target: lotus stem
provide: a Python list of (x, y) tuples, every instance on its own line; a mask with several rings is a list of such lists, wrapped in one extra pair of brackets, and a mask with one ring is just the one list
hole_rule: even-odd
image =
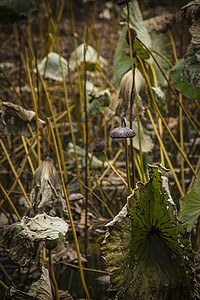
[(8, 202), (12, 208), (17, 217), (20, 222), (21, 220), (21, 218), (17, 210), (11, 200), (6, 191), (3, 187), (0, 181), (0, 187), (2, 191)]
[(168, 155), (161, 138), (158, 132), (152, 116), (150, 111), (148, 108), (147, 112), (149, 116), (150, 120), (152, 124), (157, 137), (164, 154), (170, 169), (172, 173), (177, 186), (181, 196), (182, 198), (184, 195), (184, 194), (177, 177), (171, 162)]
[(52, 251), (50, 248), (49, 253), (49, 265), (51, 276), (55, 291), (55, 299), (57, 300), (61, 299), (59, 297), (58, 287), (57, 282), (55, 276), (53, 265)]
[(29, 200), (25, 190), (19, 178), (18, 177), (17, 173), (13, 165), (9, 155), (3, 142), (1, 138), (0, 140), (0, 143), (6, 156), (11, 168), (13, 173), (15, 176), (17, 181), (24, 196), (30, 208), (32, 207), (32, 206)]
[[(109, 164), (111, 163), (107, 160), (109, 159), (106, 159), (106, 160), (108, 164), (108, 166), (104, 172), (100, 177), (98, 180), (99, 184), (101, 182), (106, 175), (110, 169), (111, 168), (115, 168), (111, 165), (115, 163), (115, 162), (118, 158), (122, 151), (123, 150), (119, 149), (114, 158), (112, 161), (112, 164)], [(92, 188), (93, 191), (97, 186), (96, 182)], [(123, 180), (123, 177), (122, 179), (120, 178), (127, 187), (127, 183)], [(107, 158), (107, 157), (106, 155), (105, 158)], [(105, 156), (105, 151), (104, 154)], [(116, 171), (115, 169), (114, 171)]]
[(0, 284), (4, 289), (8, 290), (9, 289), (7, 285), (4, 283), (2, 283), (4, 282), (0, 280)]
[(83, 183), (76, 179), (76, 181), (78, 181), (82, 186), (93, 194), (106, 208), (112, 219), (113, 217), (114, 219), (114, 216), (108, 206), (105, 201), (104, 201), (95, 193), (89, 188), (83, 184)]
[[(151, 55), (155, 62), (161, 72), (163, 76), (167, 82), (175, 97), (179, 104), (182, 108), (188, 119), (194, 129), (197, 133), (199, 136), (200, 134), (198, 130), (191, 119), (188, 110), (184, 107), (182, 103), (180, 103), (179, 98), (176, 93), (176, 92), (171, 83), (165, 74), (158, 62), (154, 55), (152, 53), (144, 43), (137, 37), (136, 37), (138, 41), (142, 44), (149, 54)], [(197, 124), (199, 124), (198, 120), (195, 119), (194, 116), (191, 115)]]
[[(78, 82), (80, 97), (80, 102), (81, 114), (81, 118), (82, 118), (84, 110), (83, 109), (83, 101), (82, 88), (80, 72), (78, 63), (77, 46), (75, 35), (75, 29), (74, 18), (72, 5), (72, 1), (70, 0), (70, 6), (71, 20), (73, 35), (73, 39), (74, 43), (76, 64), (78, 77)], [(85, 123), (83, 122), (82, 123), (83, 137), (83, 141), (85, 145), (86, 139), (86, 134)]]
[(132, 191), (131, 186), (130, 178), (129, 163), (128, 150), (128, 146), (127, 139), (124, 139), (125, 147), (125, 155), (126, 169), (127, 179), (128, 187), (128, 191), (129, 195), (130, 195)]
[(170, 136), (174, 142), (177, 148), (187, 163), (191, 170), (194, 175), (196, 176), (196, 173), (190, 162), (177, 142), (176, 139), (169, 128), (166, 122), (157, 106), (156, 102), (151, 86), (150, 81), (147, 74), (143, 63), (139, 56), (137, 58), (139, 61), (143, 71), (144, 76), (148, 86), (151, 98), (152, 99), (155, 110), (157, 112), (163, 123)]
[(64, 180), (62, 174), (61, 164), (60, 162), (58, 149), (55, 136), (51, 122), (49, 118), (47, 118), (47, 121), (49, 125), (53, 139), (54, 146), (57, 159), (59, 172), (65, 199), (68, 211), (68, 213), (71, 225), (76, 249), (78, 261), (80, 272), (81, 281), (84, 289), (85, 293), (87, 299), (91, 299), (90, 298), (85, 281), (84, 276), (81, 259), (80, 255), (80, 251), (77, 237), (75, 227), (73, 220), (68, 198), (67, 193), (65, 186)]
[[(179, 118), (180, 136), (180, 145), (183, 152), (184, 150), (184, 146), (183, 129), (183, 113), (182, 106), (183, 105), (179, 106)], [(177, 57), (175, 43), (172, 35), (170, 30), (168, 30), (168, 32), (170, 39), (172, 47), (173, 52), (174, 60), (176, 64), (178, 63), (178, 59)], [(181, 157), (181, 177), (182, 189), (185, 195), (185, 184), (184, 167), (184, 160), (182, 156)], [(179, 99), (181, 105), (182, 103), (182, 95), (183, 94), (179, 93)]]
[[(138, 110), (137, 99), (137, 98), (135, 86), (135, 65), (133, 62), (133, 48), (132, 50), (133, 42), (131, 36), (129, 21), (129, 5), (127, 1), (127, 18), (128, 30), (128, 34), (130, 53), (131, 64), (132, 74), (132, 84), (130, 100), (130, 127), (132, 130), (132, 119), (133, 101), (133, 100), (135, 96), (136, 105), (137, 121), (139, 116)], [(132, 170), (132, 183), (134, 189), (136, 185), (135, 164), (134, 159), (133, 141), (134, 140), (130, 139), (131, 158)], [(140, 134), (140, 128), (138, 127), (139, 139), (141, 143)], [(128, 181), (128, 186), (130, 183), (128, 179)], [(129, 188), (129, 194), (130, 192), (130, 186)], [(126, 141), (125, 145), (127, 143)], [(130, 179), (130, 174), (129, 177)]]
[(116, 174), (127, 187), (128, 187), (128, 186), (127, 182), (123, 179), (119, 173), (110, 162), (109, 162), (106, 154), (105, 151), (103, 151), (105, 156), (105, 158), (109, 166)]

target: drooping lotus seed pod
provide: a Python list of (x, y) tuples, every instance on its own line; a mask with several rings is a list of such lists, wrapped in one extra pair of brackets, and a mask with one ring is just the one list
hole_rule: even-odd
[[(131, 42), (132, 47), (133, 45), (135, 40), (137, 36), (137, 33), (134, 28), (130, 28)], [(126, 40), (128, 44), (129, 45), (130, 45), (129, 40), (129, 36), (128, 29), (126, 35)]]

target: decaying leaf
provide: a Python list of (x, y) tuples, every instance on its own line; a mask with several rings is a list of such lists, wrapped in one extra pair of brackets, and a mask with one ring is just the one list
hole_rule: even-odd
[(107, 225), (108, 229), (102, 247), (102, 254), (106, 262), (107, 270), (110, 274), (111, 288), (117, 291), (116, 299), (155, 299), (170, 300), (185, 299), (183, 300), (195, 299), (195, 291), (192, 265), (193, 261), (193, 254), (190, 247), (189, 236), (185, 225), (178, 220), (176, 208), (169, 191), (167, 175), (167, 170), (159, 166), (149, 166), (149, 181), (145, 184), (138, 182), (136, 187), (131, 195), (127, 198), (127, 203), (117, 216)]
[(68, 224), (60, 218), (48, 216), (46, 213), (36, 215), (34, 218), (23, 217), (22, 222), (15, 223), (9, 226), (1, 232), (0, 240), (0, 244), (4, 246), (9, 253), (12, 259), (21, 266), (25, 266), (29, 261), (34, 260), (37, 262), (41, 251), (44, 246), (49, 249), (55, 248), (62, 240), (66, 234), (68, 230)]
[[(62, 62), (63, 74), (64, 72), (64, 76), (65, 80), (68, 74), (68, 63), (62, 56), (61, 59), (61, 64), (60, 61), (59, 54), (58, 54), (54, 52), (50, 52), (47, 56), (42, 59), (42, 60), (38, 65), (38, 67), (40, 74), (46, 78), (55, 80), (59, 81), (63, 81), (61, 65)], [(36, 73), (37, 72), (36, 69), (34, 69), (32, 70)]]
[(31, 192), (30, 199), (32, 206), (30, 213), (31, 216), (35, 216), (36, 214), (46, 212), (48, 215), (61, 217), (66, 216), (67, 212), (66, 202), (64, 196), (63, 190), (60, 178), (53, 164), (49, 158), (46, 158), (40, 166), (36, 169), (34, 176), (34, 186)]
[(200, 88), (200, 30), (199, 32), (200, 24), (200, 2), (198, 1), (192, 1), (188, 3), (188, 4), (181, 8), (181, 11), (182, 17), (188, 21), (190, 27), (189, 30), (190, 33), (192, 38), (186, 54), (184, 60), (184, 66), (182, 74), (183, 77), (186, 76), (188, 80), (189, 84), (190, 84), (196, 88)]
[(183, 222), (187, 222), (188, 224), (188, 230), (191, 231), (196, 221), (200, 215), (200, 171), (199, 171), (195, 182), (193, 187), (189, 193), (180, 199), (180, 218)]
[(166, 13), (162, 15), (150, 18), (144, 21), (146, 27), (149, 32), (154, 31), (159, 31), (164, 33), (165, 32), (172, 27), (172, 26), (175, 22), (175, 15), (170, 13)]
[(182, 94), (191, 99), (200, 99), (200, 96), (199, 89), (194, 87), (194, 86), (189, 83), (186, 74), (182, 74), (182, 73), (184, 66), (184, 60), (180, 60), (170, 71), (170, 76), (173, 83), (176, 89), (182, 93)]
[(44, 241), (46, 246), (46, 248), (51, 249), (55, 248), (63, 239), (65, 236), (68, 230), (68, 224), (60, 218), (58, 217), (52, 217), (48, 215), (45, 213), (41, 214), (39, 214), (32, 218), (24, 217), (21, 222), (21, 224), (24, 230), (23, 231), (23, 236), (32, 242), (39, 242)]
[(18, 290), (13, 287), (9, 288), (6, 294), (6, 295), (5, 299), (18, 300), (53, 300), (53, 298), (50, 281), (49, 277), (49, 273), (47, 269), (42, 266), (42, 272), (41, 276), (39, 280), (35, 282), (33, 282), (28, 293)]
[[(0, 112), (0, 133), (4, 135), (10, 135), (10, 134), (23, 136), (27, 136), (27, 137), (31, 136), (31, 132), (27, 125), (28, 123), (33, 131), (37, 130), (36, 129), (36, 121), (35, 112), (33, 111), (27, 110), (20, 106), (12, 103), (10, 102), (2, 102), (2, 109)], [(38, 118), (39, 126), (40, 128), (44, 126), (46, 122)]]
[(37, 263), (38, 263), (40, 259), (40, 255), (41, 251), (44, 247), (44, 243), (36, 244), (37, 245), (32, 245), (29, 240), (25, 239), (23, 235), (23, 227), (21, 223), (14, 223), (3, 230), (1, 231), (0, 236), (0, 244), (5, 247), (8, 252), (9, 252), (11, 259), (21, 266), (23, 266), (27, 265), (30, 261), (34, 260), (36, 264)]
[[(107, 61), (101, 56), (99, 56), (97, 52), (92, 46), (88, 45), (86, 51), (85, 59), (87, 66), (88, 69), (93, 69), (96, 64), (101, 65), (99, 66), (104, 67), (107, 65)], [(82, 44), (76, 48), (76, 54), (75, 51), (73, 51), (69, 59), (69, 66), (72, 72), (73, 71), (76, 69), (76, 55), (77, 53), (78, 61), (77, 60), (78, 65), (79, 65), (84, 62), (84, 55), (85, 49), (85, 45), (84, 43)]]

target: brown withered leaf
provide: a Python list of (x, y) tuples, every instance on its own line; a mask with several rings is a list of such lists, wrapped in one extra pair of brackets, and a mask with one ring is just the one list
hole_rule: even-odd
[(151, 18), (148, 19), (144, 21), (146, 27), (149, 32), (156, 31), (163, 32), (163, 33), (170, 29), (175, 22), (176, 18), (174, 14), (168, 13), (165, 14)]
[(6, 294), (6, 295), (5, 299), (18, 300), (53, 300), (52, 292), (51, 287), (48, 270), (46, 268), (42, 267), (42, 272), (41, 276), (39, 280), (35, 282), (33, 282), (28, 293), (26, 293), (17, 289), (16, 289), (13, 287), (9, 288)]
[(6, 248), (9, 253), (12, 260), (13, 260), (21, 266), (25, 266), (28, 262), (33, 261), (38, 263), (40, 256), (41, 251), (44, 246), (49, 249), (54, 249), (64, 238), (68, 230), (68, 224), (60, 218), (48, 216), (46, 213), (36, 215), (34, 218), (23, 217), (21, 222), (15, 223), (2, 230), (0, 236), (0, 244)]
[(190, 85), (196, 88), (200, 88), (200, 63), (199, 65), (200, 59), (200, 33), (199, 29), (200, 25), (200, 1), (193, 1), (188, 3), (188, 4), (181, 8), (181, 14), (184, 19), (186, 19), (189, 25), (189, 31), (191, 35), (191, 41), (189, 45), (188, 50), (184, 58), (184, 67), (181, 75), (183, 80), (186, 77), (188, 81), (189, 85)]
[(36, 214), (46, 212), (48, 215), (62, 217), (67, 215), (67, 211), (66, 202), (64, 198), (63, 188), (62, 187), (60, 178), (53, 164), (49, 158), (46, 158), (40, 166), (36, 169), (34, 176), (34, 186), (31, 192), (30, 199), (32, 206), (30, 213), (31, 216), (35, 216)]
[[(13, 134), (14, 135), (25, 136), (30, 137), (31, 133), (29, 127), (26, 125), (29, 124), (33, 132), (34, 131), (36, 130), (36, 116), (34, 111), (24, 109), (24, 108), (18, 105), (14, 104), (10, 102), (2, 102), (2, 109), (0, 112), (0, 134), (7, 135)], [(45, 121), (42, 120), (38, 118), (39, 127), (41, 128), (45, 125)]]
[(187, 20), (187, 22), (191, 25), (193, 22), (194, 21), (199, 19), (200, 7), (200, 2), (198, 1), (191, 1), (181, 8), (181, 15), (183, 19)]

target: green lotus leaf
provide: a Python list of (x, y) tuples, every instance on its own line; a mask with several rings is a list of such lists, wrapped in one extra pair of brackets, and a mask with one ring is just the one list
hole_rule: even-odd
[[(147, 47), (151, 49), (152, 47), (152, 43), (151, 38), (148, 32), (142, 17), (142, 14), (139, 6), (137, 0), (132, 0), (129, 4), (129, 16), (130, 20), (129, 20), (132, 27), (133, 27), (137, 34), (137, 36)], [(125, 5), (121, 16), (126, 23), (127, 20), (127, 9)]]
[(126, 40), (126, 36), (127, 28), (125, 25), (122, 30), (121, 34), (119, 38), (115, 52), (114, 59), (113, 74), (113, 78), (115, 86), (118, 88), (120, 84), (122, 78), (127, 72), (131, 67), (131, 61), (129, 56), (128, 56), (124, 53), (124, 49), (129, 48), (129, 46)]
[[(172, 61), (173, 57), (172, 49), (170, 40), (169, 39), (165, 34), (158, 32), (151, 32), (150, 35), (152, 42), (152, 49), (150, 50), (155, 50), (159, 53), (166, 57), (169, 61)], [(149, 64), (151, 64), (155, 70), (157, 80), (157, 84), (158, 86), (163, 85), (164, 81), (165, 83), (165, 79), (163, 76), (161, 72), (157, 66), (154, 60), (150, 59)], [(165, 74), (170, 67), (168, 63), (159, 55), (155, 53), (153, 53), (157, 61), (164, 72)], [(153, 84), (153, 75), (152, 77), (150, 73), (150, 79)]]
[(50, 216), (54, 216), (63, 217), (67, 215), (67, 209), (62, 186), (60, 178), (53, 164), (49, 158), (46, 158), (40, 166), (36, 169), (33, 180), (34, 186), (31, 192), (30, 196), (30, 200), (32, 207), (30, 210), (30, 216), (32, 217), (38, 214), (45, 212)]
[(200, 215), (200, 171), (199, 171), (195, 182), (193, 187), (188, 194), (181, 198), (180, 201), (180, 218), (183, 222), (187, 222), (188, 224), (188, 230), (190, 231), (194, 225), (196, 220), (197, 220)]
[(188, 50), (185, 56), (184, 63), (184, 67), (182, 72), (182, 76), (186, 78), (187, 78), (189, 84), (193, 86), (194, 88), (198, 88), (199, 91), (200, 85), (200, 50), (198, 49), (191, 43), (188, 48)]
[(138, 182), (136, 187), (132, 194), (127, 198), (127, 203), (117, 216), (107, 225), (108, 229), (102, 247), (102, 254), (106, 262), (107, 270), (110, 274), (111, 288), (117, 291), (116, 299), (137, 299), (141, 300), (146, 299), (173, 300), (182, 299), (186, 300), (195, 299), (195, 290), (192, 265), (193, 259), (193, 254), (190, 247), (189, 236), (186, 226), (178, 220), (176, 207), (172, 199), (169, 191), (167, 175), (167, 170), (160, 166), (149, 166), (148, 170), (149, 176), (149, 181), (145, 184)]
[(149, 58), (149, 54), (148, 53), (138, 40), (136, 39), (134, 43), (133, 48), (138, 56), (142, 59), (145, 60), (143, 59), (147, 59)]
[(6, 248), (10, 255), (13, 260), (21, 266), (25, 266), (29, 261), (33, 260), (38, 261), (39, 257), (41, 251), (44, 246), (49, 249), (53, 249), (62, 241), (66, 234), (68, 230), (68, 224), (60, 218), (48, 216), (46, 213), (36, 215), (34, 218), (23, 217), (22, 221), (11, 225), (4, 229), (1, 233), (0, 239), (0, 243)]
[(200, 99), (200, 96), (199, 89), (190, 84), (186, 76), (184, 74), (182, 77), (182, 73), (184, 66), (184, 60), (181, 60), (171, 69), (170, 74), (171, 79), (176, 89), (182, 93), (182, 94), (191, 99)]
[[(140, 130), (141, 142), (142, 152), (146, 153), (151, 152), (154, 146), (154, 144), (149, 133), (143, 126), (141, 122), (140, 123)], [(132, 124), (132, 128), (136, 135), (134, 138), (133, 145), (134, 148), (138, 150), (140, 149), (139, 144), (138, 124), (138, 122), (137, 121), (133, 121)], [(128, 121), (126, 121), (128, 128), (130, 123), (129, 121)]]

